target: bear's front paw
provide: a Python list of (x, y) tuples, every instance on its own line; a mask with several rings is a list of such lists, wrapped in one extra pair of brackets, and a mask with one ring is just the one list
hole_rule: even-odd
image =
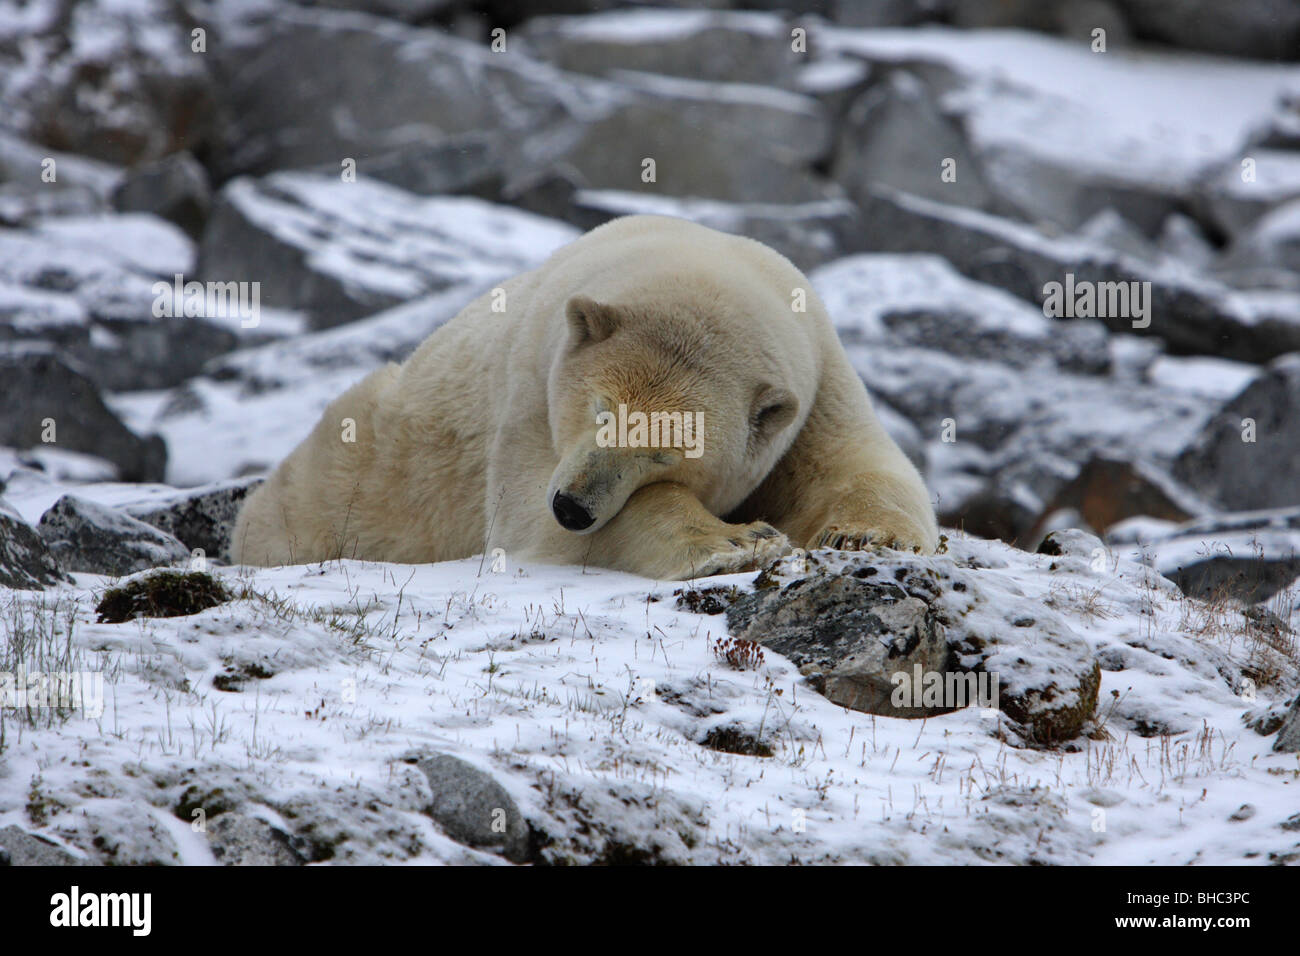
[(729, 526), (717, 531), (697, 532), (688, 546), (685, 563), (675, 577), (682, 579), (746, 571), (759, 569), (792, 551), (791, 543), (785, 535), (767, 523), (755, 522), (750, 524)]
[(832, 525), (825, 528), (811, 539), (808, 549), (825, 548), (847, 551), (873, 550), (880, 548), (891, 548), (896, 550), (914, 552), (925, 552), (929, 550), (928, 541), (919, 531), (880, 528), (862, 529), (848, 529)]

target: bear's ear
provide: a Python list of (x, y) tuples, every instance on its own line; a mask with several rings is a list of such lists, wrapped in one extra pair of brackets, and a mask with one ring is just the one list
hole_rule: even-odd
[(575, 346), (601, 341), (612, 335), (618, 324), (618, 317), (615, 307), (602, 304), (586, 296), (574, 295), (566, 302), (566, 315)]
[(797, 415), (799, 406), (798, 400), (794, 394), (785, 389), (774, 386), (767, 386), (759, 390), (755, 398), (751, 418), (751, 440), (756, 443), (765, 441), (778, 433), (791, 423)]

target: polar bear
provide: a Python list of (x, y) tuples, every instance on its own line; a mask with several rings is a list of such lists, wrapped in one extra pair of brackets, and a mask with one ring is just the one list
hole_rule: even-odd
[(753, 569), (799, 546), (850, 549), (885, 546), (930, 552), (938, 542), (934, 512), (920, 475), (883, 428), (809, 281), (786, 258), (758, 242), (666, 216), (629, 216), (605, 223), (554, 254), (547, 262), (487, 293), (429, 336), (405, 362), (377, 370), (331, 404), (314, 430), (244, 504), (233, 532), (232, 558), (250, 566), (313, 562), (342, 557), (414, 563), (462, 558), (500, 548), (515, 560), (600, 566), (667, 580)]

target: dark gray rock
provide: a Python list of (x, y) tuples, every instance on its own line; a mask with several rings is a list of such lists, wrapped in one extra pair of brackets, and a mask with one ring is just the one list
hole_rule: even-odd
[(171, 304), (160, 297), (159, 282), (172, 289), (176, 273), (189, 276), (196, 256), (193, 243), (174, 225), (147, 213), (124, 213), (77, 217), (44, 218), (25, 230), (0, 230), (0, 341), (58, 346), (59, 351), (82, 365), (81, 372), (103, 390), (134, 390), (169, 387), (197, 374), (205, 361), (235, 347), (239, 337), (221, 317), (171, 316), (157, 306)]
[[(21, 226), (52, 216), (83, 215), (104, 212), (109, 209), (109, 194), (122, 172), (111, 165), (51, 149), (5, 131), (0, 131), (0, 226)], [(42, 181), (46, 159), (53, 160), (56, 177), (53, 182)]]
[(529, 828), (513, 799), (491, 776), (468, 762), (447, 754), (435, 753), (408, 757), (407, 762), (416, 764), (426, 777), (433, 793), (427, 812), (453, 839), (472, 847), (492, 850), (515, 862), (525, 862), (529, 852)]
[(1280, 728), (1273, 746), (1273, 751), (1287, 753), (1300, 753), (1300, 696), (1298, 696), (1291, 706)]
[[(872, 186), (881, 185), (942, 202), (983, 209), (992, 207), (994, 199), (984, 181), (977, 160), (969, 147), (960, 117), (944, 113), (930, 89), (915, 75), (898, 69), (872, 85), (850, 108), (840, 133), (832, 174), (856, 201), (868, 197)], [(944, 181), (942, 164), (947, 160), (954, 160), (955, 181)]]
[[(1219, 228), (1228, 237), (1240, 237), (1265, 214), (1289, 200), (1300, 198), (1300, 155), (1293, 149), (1261, 148), (1245, 148), (1243, 157), (1236, 157), (1209, 173), (1197, 190), (1193, 202), (1200, 216)], [(1246, 179), (1242, 163), (1247, 158), (1253, 161), (1253, 175)]]
[(864, 220), (872, 224), (862, 237), (868, 249), (887, 252), (927, 251), (942, 255), (959, 271), (976, 280), (996, 285), (1035, 304), (1046, 301), (1048, 283), (1065, 283), (1067, 274), (1073, 274), (1075, 283), (1151, 282), (1149, 327), (1135, 330), (1132, 316), (1096, 316), (1114, 331), (1156, 336), (1178, 351), (1261, 362), (1300, 348), (1300, 296), (1275, 296), (1255, 301), (1220, 284), (1154, 268), (1093, 243), (1074, 239), (1051, 239), (1024, 225), (982, 212), (950, 206), (878, 187), (861, 201)]
[(212, 194), (206, 171), (190, 153), (182, 151), (170, 154), (154, 161), (140, 164), (128, 170), (113, 191), (112, 200), (114, 208), (123, 212), (148, 212), (173, 222), (194, 239), (200, 236), (211, 205)]
[(925, 708), (918, 700), (898, 705), (891, 699), (898, 688), (897, 674), (910, 681), (915, 670), (945, 674), (953, 670), (952, 654), (933, 608), (895, 582), (847, 577), (822, 578), (810, 577), (793, 583), (779, 592), (759, 591), (741, 598), (727, 610), (728, 629), (732, 636), (761, 643), (793, 661), (814, 689), (836, 703), (854, 710), (896, 717), (927, 717), (957, 709), (954, 705)]
[(790, 88), (797, 70), (808, 59), (792, 50), (790, 31), (780, 16), (768, 13), (716, 11), (627, 10), (572, 17), (537, 17), (527, 22), (521, 33), (528, 52), (565, 70), (596, 75), (629, 69), (714, 82), (763, 84)]
[[(1113, 545), (1137, 545), (1144, 560), (1188, 595), (1214, 602), (1230, 597), (1249, 605), (1266, 601), (1300, 577), (1300, 506), (1287, 508), (1233, 513), (1210, 514), (1159, 532), (1130, 531), (1121, 526), (1110, 539)], [(1285, 624), (1273, 623), (1272, 627), (1283, 629), (1278, 638), (1285, 640)], [(1268, 626), (1268, 621), (1260, 620), (1260, 626)]]
[[(777, 141), (757, 139), (736, 127), (709, 127), (688, 121), (682, 102), (666, 98), (634, 97), (605, 108), (600, 115), (552, 128), (525, 143), (512, 182), (520, 176), (532, 178), (552, 170), (563, 170), (579, 188), (623, 190), (657, 196), (710, 198), (732, 202), (803, 203), (839, 198), (843, 192), (808, 169), (806, 163)], [(642, 181), (645, 160), (655, 161), (655, 182)], [(717, 102), (711, 109), (726, 109), (726, 102)]]
[(307, 860), (294, 848), (291, 835), (263, 820), (234, 812), (223, 813), (207, 822), (206, 829), (209, 844), (217, 861), (225, 866), (302, 866)]
[(223, 95), (224, 129), (212, 159), (218, 178), (327, 165), (338, 179), (343, 159), (355, 159), (359, 175), (366, 175), (370, 157), (391, 165), (392, 150), (435, 149), (446, 140), (477, 132), (517, 151), (520, 140), (533, 130), (545, 129), (589, 105), (592, 96), (583, 93), (584, 82), (519, 54), (514, 46), (497, 55), (484, 44), (460, 39), (443, 32), (352, 12), (279, 5), (254, 29), (233, 37), (214, 52)]
[(28, 524), (0, 497), (0, 586), (24, 590), (41, 590), (69, 580), (60, 568), (40, 534)]
[(64, 495), (42, 515), (37, 530), (61, 566), (70, 571), (122, 576), (151, 568), (170, 565), (189, 559), (190, 551), (176, 538), (126, 514), (71, 495)]
[(233, 528), (244, 499), (263, 481), (259, 478), (243, 478), (181, 491), (173, 495), (124, 506), (125, 513), (174, 537), (192, 552), (199, 548), (207, 557), (227, 560)]
[(1288, 0), (1240, 0), (1229, 5), (1211, 0), (1114, 0), (1137, 39), (1189, 49), (1268, 60), (1300, 60), (1300, 7)]
[(101, 457), (117, 466), (122, 479), (130, 481), (162, 481), (167, 457), (165, 442), (155, 434), (142, 439), (129, 430), (103, 402), (95, 385), (84, 374), (69, 365), (50, 348), (27, 347), (0, 353), (0, 405), (6, 412), (0, 419), (0, 444), (24, 449), (42, 443), (45, 420), (53, 420), (57, 446)]
[[(780, 652), (799, 665), (813, 687), (842, 705), (897, 716), (930, 716), (973, 704), (998, 708), (1018, 726), (1025, 743), (1054, 746), (1081, 734), (1096, 709), (1101, 670), (1089, 646), (1059, 615), (992, 577), (980, 577), (943, 555), (914, 556), (888, 552), (846, 552), (819, 550), (783, 558), (755, 578), (755, 591), (732, 604), (727, 613), (729, 632)], [(922, 706), (914, 713), (900, 712), (900, 704), (915, 707), (918, 698)], [(900, 693), (897, 705), (887, 692), (901, 692), (905, 686), (911, 698)]]
[(207, 69), (208, 57), (192, 52), (190, 31), (193, 25), (183, 5), (157, 0), (124, 4), (103, 0), (24, 5), (34, 15), (9, 18), (0, 40), (0, 79), (6, 90), (5, 125), (48, 146), (123, 165), (162, 156), (181, 148), (195, 148), (205, 141), (213, 106), (212, 83)]
[(572, 227), (469, 197), (419, 197), (383, 183), (362, 179), (352, 183), (316, 173), (278, 173), (261, 180), (242, 178), (227, 184), (218, 197), (200, 248), (199, 274), (217, 282), (235, 279), (259, 281), (262, 306), (301, 310), (317, 330), (340, 325), (429, 293), (453, 291), (478, 292), (493, 278), (511, 276), (534, 266), (552, 250), (576, 237)]
[[(1190, 447), (1175, 461), (1175, 476), (1192, 488), (1231, 511), (1292, 506), (1300, 500), (1300, 353), (1276, 359), (1210, 420)], [(1245, 440), (1251, 437), (1247, 419), (1254, 420), (1253, 441)]]
[(56, 844), (37, 835), (29, 833), (14, 825), (0, 829), (0, 866), (83, 866), (87, 863)]
[(861, 223), (855, 204), (845, 200), (829, 200), (799, 204), (737, 203), (703, 199), (684, 199), (614, 190), (580, 190), (574, 196), (566, 218), (583, 229), (590, 229), (621, 215), (646, 214), (667, 215), (690, 220), (706, 226), (757, 240), (781, 252), (799, 268), (807, 270), (840, 257), (850, 250)]

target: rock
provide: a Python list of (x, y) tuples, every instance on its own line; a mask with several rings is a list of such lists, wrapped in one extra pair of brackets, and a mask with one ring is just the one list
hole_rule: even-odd
[[(109, 207), (109, 195), (122, 174), (116, 167), (69, 153), (61, 153), (0, 129), (0, 226), (22, 226), (51, 216), (84, 215), (105, 212)], [(53, 182), (43, 181), (42, 174), (51, 161), (55, 177)]]
[(1023, 543), (1032, 536), (1031, 532), (1039, 507), (1039, 500), (1014, 484), (996, 478), (987, 481), (974, 493), (945, 505), (938, 512), (939, 523), (944, 527), (951, 527), (981, 538), (1002, 540), (1011, 543)]
[(146, 802), (121, 799), (95, 798), (87, 800), (79, 807), (74, 823), (70, 824), (68, 836), (87, 851), (97, 863), (108, 866), (145, 866), (176, 865), (181, 862), (180, 851), (174, 839)]
[(1216, 267), (1221, 272), (1239, 273), (1251, 270), (1272, 269), (1293, 275), (1300, 272), (1300, 198), (1294, 198), (1263, 215), (1250, 229), (1238, 236)]
[(1295, 507), (1230, 514), (1212, 514), (1171, 527), (1119, 526), (1110, 538), (1112, 546), (1131, 545), (1137, 548), (1143, 560), (1180, 587), (1184, 594), (1217, 603), (1228, 597), (1250, 605), (1268, 600), (1300, 577), (1300, 508)]
[(17, 826), (11, 825), (0, 829), (0, 866), (85, 866), (86, 862), (75, 856), (55, 843), (35, 834), (28, 833)]
[(953, 670), (951, 651), (932, 607), (892, 581), (877, 582), (845, 576), (832, 578), (806, 577), (778, 592), (760, 591), (740, 599), (728, 609), (728, 631), (738, 638), (756, 641), (792, 660), (813, 688), (839, 705), (868, 713), (907, 718), (932, 716), (958, 709), (951, 700), (927, 707), (907, 696), (906, 704), (893, 701), (901, 679), (911, 682), (914, 671), (947, 675)]
[(123, 506), (125, 513), (178, 539), (189, 552), (200, 550), (208, 557), (226, 560), (235, 521), (244, 500), (261, 482), (261, 478), (247, 478), (215, 483), (209, 486), (181, 491), (173, 495), (154, 497), (138, 503)]
[[(999, 202), (994, 211), (1071, 232), (1100, 210), (1114, 208), (1151, 237), (1170, 214), (1187, 208), (1210, 169), (1240, 158), (1240, 147), (1273, 112), (1278, 97), (1294, 82), (1286, 71), (1265, 64), (1221, 62), (1222, 72), (1189, 70), (1186, 56), (1156, 54), (1137, 56), (1092, 53), (1090, 41), (1057, 38), (1016, 30), (953, 30), (861, 31), (827, 29), (816, 32), (817, 56), (862, 58), (874, 73), (904, 68), (922, 78), (946, 108), (960, 113), (984, 182)], [(1191, 105), (1212, 100), (1220, 104), (1212, 123)], [(1132, 90), (1149, 92), (1143, 109), (1133, 109)], [(1071, 0), (1064, 7), (1089, 17), (1084, 4)], [(993, 0), (1003, 9), (1020, 7)]]
[(1171, 45), (1176, 47), (1267, 60), (1300, 60), (1300, 9), (1288, 0), (1242, 0), (1227, 7), (1213, 0), (1114, 0), (1138, 39)]
[(1275, 752), (1290, 753), (1300, 753), (1300, 696), (1298, 696), (1289, 709), (1272, 748)]
[(129, 431), (105, 405), (92, 382), (49, 349), (30, 347), (0, 353), (0, 404), (7, 412), (0, 420), (0, 444), (23, 448), (39, 444), (52, 434), (60, 447), (101, 457), (117, 465), (122, 479), (130, 481), (157, 481), (163, 478), (166, 462), (166, 446), (156, 435), (142, 438)]
[[(803, 166), (779, 143), (757, 140), (733, 127), (703, 127), (686, 121), (681, 101), (634, 97), (604, 110), (600, 116), (552, 128), (526, 142), (508, 190), (521, 178), (529, 179), (562, 170), (578, 188), (623, 190), (682, 198), (695, 197), (737, 202), (793, 204), (841, 198), (842, 192)], [(654, 181), (644, 181), (647, 159), (654, 160)], [(710, 109), (726, 108), (723, 101), (712, 105)]]
[(1240, 236), (1269, 211), (1290, 200), (1300, 198), (1300, 156), (1293, 150), (1247, 148), (1242, 157), (1236, 157), (1215, 170), (1199, 187), (1194, 201), (1201, 214), (1230, 237)]
[(707, 130), (714, 137), (770, 155), (793, 166), (805, 166), (827, 158), (833, 145), (833, 131), (827, 113), (815, 99), (798, 93), (773, 88), (769, 85), (694, 80), (622, 69), (609, 73), (621, 100), (637, 101), (667, 110), (688, 129)]
[(292, 844), (289, 834), (263, 820), (238, 813), (228, 812), (211, 819), (206, 826), (208, 840), (217, 862), (227, 866), (299, 866), (307, 862)]
[(170, 315), (158, 306), (172, 304), (160, 297), (159, 283), (165, 291), (173, 288), (176, 274), (189, 273), (194, 261), (194, 244), (175, 226), (150, 214), (133, 213), (42, 219), (32, 230), (0, 230), (0, 340), (33, 341), (55, 346), (84, 365), (83, 373), (101, 388), (118, 391), (172, 386), (197, 373), (205, 361), (234, 347), (241, 336), (238, 317)]
[[(490, 200), (498, 198), (505, 185), (505, 165), (500, 145), (492, 135), (477, 131), (448, 137), (434, 142), (421, 141), (394, 147), (367, 157), (364, 164), (364, 174), (370, 178), (421, 195), (467, 194)], [(323, 174), (337, 176), (336, 167), (313, 168)]]
[(1114, 283), (1151, 282), (1146, 328), (1134, 327), (1134, 308), (1115, 310), (1122, 314), (1098, 316), (1111, 330), (1158, 336), (1176, 350), (1260, 362), (1300, 348), (1300, 295), (1251, 298), (1219, 284), (1152, 267), (1080, 239), (1050, 239), (1028, 227), (978, 211), (945, 205), (876, 187), (862, 204), (864, 220), (873, 225), (863, 236), (869, 249), (884, 252), (926, 251), (943, 255), (962, 274), (1000, 287), (1033, 303), (1047, 301), (1049, 284), (1089, 283), (1107, 297)]
[[(884, 690), (909, 688), (914, 697), (899, 696), (900, 705), (922, 701), (920, 716), (945, 712), (977, 702), (999, 708), (1020, 727), (1026, 743), (1053, 745), (1075, 738), (1095, 713), (1101, 670), (1089, 647), (1054, 610), (1024, 597), (994, 576), (977, 576), (946, 557), (822, 550), (783, 558), (755, 579), (756, 590), (728, 608), (728, 630), (734, 635), (759, 642), (790, 657), (819, 689), (844, 706), (883, 708)], [(894, 668), (901, 658), (911, 665), (911, 673)], [(899, 672), (911, 680), (894, 679)]]
[(521, 30), (528, 52), (564, 70), (597, 75), (628, 69), (713, 82), (760, 84), (791, 88), (797, 69), (806, 58), (793, 51), (790, 30), (779, 16), (768, 13), (695, 10), (683, 11), (649, 9), (605, 12), (586, 16), (533, 18)]
[(345, 159), (354, 160), (358, 176), (365, 176), (372, 156), (391, 169), (394, 151), (432, 149), (470, 133), (480, 133), (505, 154), (515, 152), (528, 132), (553, 126), (594, 106), (598, 94), (587, 91), (585, 78), (571, 77), (518, 53), (511, 36), (507, 54), (495, 54), (484, 44), (359, 13), (278, 5), (253, 29), (232, 36), (215, 51), (226, 121), (212, 159), (218, 180), (293, 168), (328, 166), (338, 181)]
[(472, 847), (490, 849), (517, 863), (526, 862), (529, 852), (529, 828), (513, 799), (490, 775), (464, 760), (447, 754), (433, 753), (408, 757), (406, 762), (416, 764), (427, 778), (433, 793), (432, 801), (426, 812), (455, 840)]
[(170, 221), (196, 239), (200, 236), (211, 205), (211, 189), (205, 169), (190, 153), (182, 151), (131, 168), (113, 190), (112, 199), (114, 208), (122, 212), (146, 212)]
[(6, 89), (6, 124), (21, 134), (51, 147), (122, 165), (152, 159), (183, 148), (195, 148), (205, 142), (214, 99), (205, 57), (192, 52), (190, 31), (193, 26), (181, 5), (155, 0), (121, 3), (104, 0), (72, 3), (44, 0), (26, 6), (23, 17), (8, 18), (0, 42), (0, 85)]
[(187, 560), (190, 556), (188, 549), (174, 537), (128, 515), (72, 495), (65, 495), (42, 515), (37, 530), (60, 565), (70, 571), (122, 576), (155, 567), (166, 566)]
[(657, 214), (687, 219), (719, 230), (753, 238), (781, 252), (799, 268), (808, 270), (840, 257), (851, 248), (852, 237), (862, 227), (856, 207), (848, 200), (829, 200), (797, 204), (733, 203), (707, 199), (685, 199), (616, 190), (580, 190), (575, 193), (567, 218), (583, 229), (589, 229), (618, 216), (638, 214)]
[(1277, 358), (1236, 396), (1224, 404), (1174, 464), (1174, 475), (1188, 486), (1230, 510), (1283, 507), (1296, 504), (1296, 491), (1300, 486), (1300, 353)]
[(228, 184), (219, 195), (201, 246), (199, 273), (210, 278), (242, 277), (259, 281), (263, 305), (306, 312), (314, 329), (339, 325), (429, 293), (463, 289), (467, 295), (536, 265), (549, 253), (577, 236), (574, 229), (516, 210), (469, 198), (419, 198), (394, 187), (362, 179), (352, 184), (318, 174), (279, 173), (262, 180), (240, 179)]
[[(867, 89), (850, 108), (841, 130), (831, 174), (855, 200), (861, 201), (873, 186), (881, 185), (938, 201), (983, 209), (991, 207), (994, 199), (984, 182), (978, 164), (969, 147), (960, 118), (945, 113), (927, 86), (916, 75), (896, 69)], [(947, 163), (951, 163), (951, 174), (945, 173)]]
[(1150, 463), (1129, 460), (1098, 452), (1084, 464), (1075, 478), (1059, 490), (1045, 507), (1029, 537), (1041, 532), (1048, 515), (1063, 509), (1074, 510), (1095, 531), (1103, 533), (1112, 526), (1131, 517), (1146, 516), (1167, 521), (1182, 522), (1211, 509)]
[(0, 587), (24, 590), (42, 590), (69, 580), (59, 567), (44, 540), (37, 531), (26, 522), (0, 497)]

